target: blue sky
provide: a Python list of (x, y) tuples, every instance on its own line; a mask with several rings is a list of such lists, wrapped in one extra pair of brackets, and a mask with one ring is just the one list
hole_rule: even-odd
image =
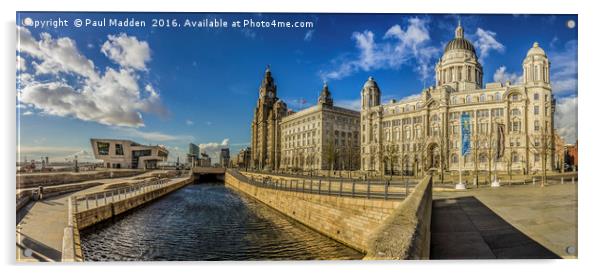
[[(484, 82), (520, 80), (522, 59), (536, 40), (546, 52), (552, 63), (552, 85), (558, 102), (556, 123), (560, 133), (570, 142), (575, 141), (577, 131), (577, 15), (447, 15), (409, 14), (292, 14), (116, 13), (25, 13), (17, 13), (17, 23), (27, 18), (39, 21), (62, 18), (71, 22), (69, 27), (48, 28), (18, 27), (17, 74), (17, 99), (18, 123), (21, 157), (36, 158), (45, 154), (58, 161), (76, 154), (85, 158), (90, 150), (89, 139), (93, 137), (132, 139), (145, 144), (166, 144), (173, 156), (184, 155), (189, 142), (199, 144), (210, 153), (229, 145), (233, 154), (249, 143), (251, 118), (258, 94), (258, 88), (266, 66), (270, 65), (278, 87), (278, 96), (295, 110), (315, 104), (323, 82), (327, 80), (336, 104), (353, 108), (358, 106), (360, 88), (369, 76), (373, 76), (382, 88), (384, 100), (398, 99), (418, 93), (423, 87), (434, 85), (433, 67), (447, 42), (453, 38), (453, 31), (460, 17), (467, 38), (475, 44), (480, 61), (484, 67)], [(258, 21), (311, 21), (313, 28), (150, 28), (153, 18), (175, 19), (181, 24), (186, 19), (221, 19), (228, 22), (247, 19)], [(72, 20), (109, 18), (146, 20), (147, 27), (141, 28), (97, 27), (73, 27)], [(576, 28), (567, 27), (567, 20), (575, 20)]]

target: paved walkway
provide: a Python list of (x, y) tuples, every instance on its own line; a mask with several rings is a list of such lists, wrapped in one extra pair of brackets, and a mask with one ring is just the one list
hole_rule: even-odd
[[(547, 258), (554, 257), (577, 258), (577, 183), (542, 187), (529, 185), (497, 188), (482, 188), (465, 191), (447, 191), (434, 193), (432, 232), (432, 253), (434, 258)], [(570, 253), (571, 246), (574, 252)]]
[(509, 224), (472, 196), (434, 201), (431, 232), (431, 259), (522, 259), (529, 258), (534, 259), (555, 258), (559, 257)]
[[(112, 184), (147, 176), (159, 171), (156, 171), (131, 177), (87, 181), (83, 183), (99, 182), (103, 184), (101, 185), (73, 193), (64, 194), (39, 201), (33, 202), (17, 212), (17, 261), (61, 261), (61, 256), (63, 233), (68, 221), (68, 200), (69, 196), (76, 194), (80, 195), (101, 190)], [(23, 249), (28, 248), (34, 251), (34, 258), (27, 258), (23, 256)]]

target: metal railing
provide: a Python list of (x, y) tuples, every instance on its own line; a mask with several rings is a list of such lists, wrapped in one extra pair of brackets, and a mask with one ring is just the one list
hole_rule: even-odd
[(401, 182), (370, 180), (337, 180), (326, 178), (305, 179), (303, 178), (273, 178), (269, 176), (257, 176), (252, 174), (245, 176), (235, 170), (230, 173), (238, 179), (256, 186), (273, 189), (296, 192), (335, 196), (372, 199), (403, 200), (408, 195), (411, 190), (409, 181)]
[(71, 200), (73, 213), (76, 213), (80, 211), (91, 209), (117, 202), (139, 195), (147, 193), (165, 187), (170, 183), (171, 179), (167, 178), (162, 178), (160, 179), (155, 179), (147, 182), (139, 183), (134, 185), (123, 187), (81, 195), (75, 195), (71, 196)]

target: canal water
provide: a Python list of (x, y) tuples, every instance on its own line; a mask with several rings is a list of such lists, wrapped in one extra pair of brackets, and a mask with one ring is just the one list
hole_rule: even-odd
[(131, 260), (150, 261), (174, 260), (179, 261), (224, 260), (308, 260), (331, 259), (361, 259), (363, 254), (328, 238), (294, 221), (252, 198), (225, 187), (223, 183), (204, 183), (190, 185), (112, 220), (96, 225), (81, 232), (82, 247), (86, 261), (127, 261)]

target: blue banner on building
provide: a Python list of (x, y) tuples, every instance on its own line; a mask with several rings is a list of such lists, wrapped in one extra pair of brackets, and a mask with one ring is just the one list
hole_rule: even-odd
[(462, 152), (461, 150), (462, 156), (464, 156), (470, 152), (470, 138), (471, 132), (470, 121), (470, 117), (468, 113), (464, 112), (463, 112), (461, 116), (461, 121), (460, 119), (461, 124)]

